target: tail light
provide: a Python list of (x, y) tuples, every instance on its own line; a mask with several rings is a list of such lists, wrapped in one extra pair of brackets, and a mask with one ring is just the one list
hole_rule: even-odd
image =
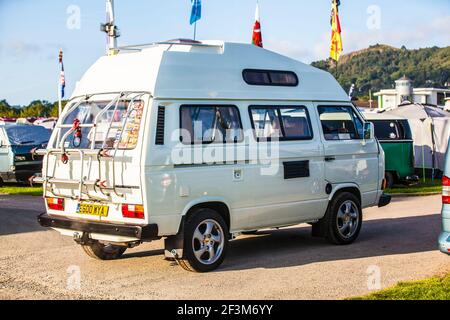
[(47, 205), (49, 209), (54, 210), (60, 211), (64, 211), (64, 199), (60, 198), (46, 198)]
[(443, 190), (443, 204), (450, 204), (450, 178), (446, 176), (444, 176), (442, 180)]
[(122, 216), (125, 218), (140, 219), (144, 219), (145, 217), (144, 213), (144, 209), (143, 205), (135, 205), (123, 204), (122, 207)]

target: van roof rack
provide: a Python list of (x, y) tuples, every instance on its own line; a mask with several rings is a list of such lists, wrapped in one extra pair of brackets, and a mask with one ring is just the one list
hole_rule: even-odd
[(160, 45), (182, 45), (186, 46), (209, 47), (223, 47), (223, 44), (204, 43), (200, 41), (189, 39), (177, 38), (179, 39), (175, 39), (159, 42), (150, 43), (146, 44), (142, 44), (130, 45), (118, 47), (119, 51), (141, 51), (147, 48), (149, 48)]

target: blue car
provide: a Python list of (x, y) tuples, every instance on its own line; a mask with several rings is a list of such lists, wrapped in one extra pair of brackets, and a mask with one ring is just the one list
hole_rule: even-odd
[(441, 251), (445, 253), (450, 254), (450, 143), (446, 155), (446, 163), (444, 175), (443, 180), (443, 194), (442, 223), (442, 232), (439, 238), (439, 247)]

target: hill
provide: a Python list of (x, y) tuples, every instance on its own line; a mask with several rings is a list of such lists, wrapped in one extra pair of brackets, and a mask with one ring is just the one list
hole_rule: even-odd
[[(342, 56), (338, 66), (337, 75), (337, 79), (347, 92), (353, 82), (356, 86), (356, 90), (355, 95), (362, 97), (368, 96), (370, 89), (373, 92), (394, 87), (394, 81), (406, 75), (414, 81), (414, 87), (435, 87), (440, 88), (445, 87), (445, 84), (450, 82), (450, 47), (440, 48), (436, 47), (412, 50), (409, 50), (404, 47), (400, 49), (385, 45), (375, 45), (368, 48), (347, 54)], [(329, 60), (324, 60), (313, 62), (312, 65), (319, 68), (330, 72), (336, 75), (336, 66)]]

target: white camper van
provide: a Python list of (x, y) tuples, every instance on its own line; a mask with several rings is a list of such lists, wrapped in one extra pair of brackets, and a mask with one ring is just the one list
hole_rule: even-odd
[(176, 259), (184, 269), (201, 272), (214, 270), (223, 262), (230, 240), (244, 232), (295, 225), (301, 223), (311, 223), (313, 236), (325, 237), (335, 244), (345, 245), (354, 242), (362, 227), (362, 208), (387, 205), (391, 199), (383, 194), (384, 154), (374, 135), (373, 125), (366, 122), (333, 77), (328, 73), (272, 52), (251, 45), (219, 42), (171, 41), (152, 45), (121, 48), (119, 55), (101, 57), (84, 75), (59, 120), (47, 149), (39, 151), (45, 158), (42, 176), (47, 212), (38, 217), (40, 224), (74, 238), (91, 257), (105, 260), (119, 258), (126, 250), (147, 241), (164, 238), (166, 257)]

